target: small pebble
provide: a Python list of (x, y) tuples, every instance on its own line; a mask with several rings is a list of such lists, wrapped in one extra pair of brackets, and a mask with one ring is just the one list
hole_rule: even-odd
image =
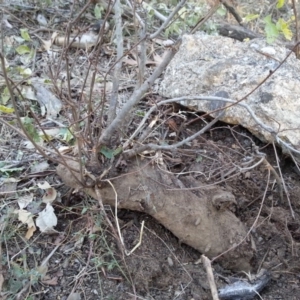
[(174, 266), (174, 263), (171, 257), (168, 257), (167, 260), (170, 267)]

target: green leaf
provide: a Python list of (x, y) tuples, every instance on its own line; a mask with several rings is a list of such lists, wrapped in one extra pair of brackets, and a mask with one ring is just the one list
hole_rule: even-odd
[(83, 207), (82, 212), (81, 210), (81, 215), (84, 215), (88, 210), (88, 208), (87, 207)]
[(284, 35), (287, 40), (291, 40), (293, 35), (292, 32), (289, 27), (289, 23), (288, 23), (281, 18), (277, 21), (276, 25), (277, 29)]
[(181, 18), (184, 20), (185, 19), (188, 12), (186, 8), (184, 7), (182, 7), (178, 12), (178, 14), (180, 17)]
[(21, 36), (25, 41), (29, 41), (32, 39), (30, 37), (27, 29), (20, 29), (21, 35)]
[(153, 8), (152, 10), (152, 8), (147, 6), (146, 8), (147, 12), (147, 16), (148, 15), (150, 19), (154, 16), (155, 12)]
[(136, 112), (136, 116), (143, 117), (145, 116), (145, 112), (143, 111), (136, 111), (135, 114)]
[(118, 147), (117, 149), (110, 149), (104, 146), (100, 149), (100, 153), (104, 155), (106, 158), (111, 159), (115, 156), (122, 152), (122, 147)]
[(4, 105), (6, 105), (10, 98), (10, 94), (8, 89), (9, 88), (5, 87), (1, 95), (1, 103)]
[(23, 167), (17, 167), (13, 168), (8, 166), (10, 165), (6, 162), (2, 161), (0, 161), (0, 173), (2, 173), (6, 175), (6, 176), (10, 176), (8, 175), (13, 172), (18, 172), (23, 170), (25, 168)]
[(17, 294), (18, 291), (21, 290), (21, 289), (23, 285), (21, 280), (15, 280), (14, 278), (10, 278), (8, 282), (9, 290), (11, 293), (16, 294)]
[(0, 172), (6, 174), (4, 175), (8, 175), (9, 173), (22, 171), (24, 169), (23, 167), (19, 167), (11, 168), (8, 169), (4, 167), (5, 168), (0, 167)]
[(114, 150), (108, 148), (104, 146), (100, 149), (100, 153), (102, 153), (106, 158), (110, 159), (114, 157)]
[(219, 16), (225, 16), (227, 12), (226, 8), (222, 5), (222, 6), (219, 7), (216, 12)]
[(24, 126), (26, 131), (29, 135), (35, 142), (39, 142), (40, 141), (40, 137), (36, 129), (33, 124), (33, 119), (26, 116), (27, 117), (22, 118), (22, 122)]
[(103, 9), (104, 11), (104, 8), (98, 4), (96, 4), (94, 8), (94, 12), (95, 18), (99, 20), (100, 18), (101, 20)]
[(32, 70), (29, 68), (21, 68), (20, 71), (20, 75), (23, 75), (28, 76), (32, 75)]
[(244, 19), (243, 18), (244, 22), (245, 22), (247, 23), (256, 19), (259, 18), (260, 15), (258, 14), (248, 14), (250, 15), (246, 15)]
[(39, 135), (40, 138), (45, 141), (48, 142), (54, 139), (53, 138), (51, 135), (47, 135), (46, 133), (46, 135), (42, 134), (43, 135)]
[(166, 4), (164, 3), (158, 3), (158, 9), (159, 9), (165, 12), (168, 11), (168, 8)]
[(272, 43), (275, 41), (279, 34), (279, 32), (276, 26), (272, 21), (271, 19), (271, 15), (269, 15), (264, 18), (265, 26), (265, 30), (266, 34), (267, 42), (271, 44)]
[(121, 147), (117, 147), (119, 148), (115, 149), (113, 153), (114, 155), (115, 156), (119, 154), (123, 151), (123, 148)]
[(276, 8), (279, 9), (284, 5), (285, 1), (286, 0), (278, 0), (277, 3)]
[(68, 143), (71, 141), (74, 137), (71, 131), (69, 130), (71, 129), (65, 128), (61, 128), (60, 133), (61, 136), (62, 134), (62, 139)]
[(21, 45), (16, 48), (16, 52), (20, 55), (26, 54), (31, 52), (31, 49), (27, 46), (25, 45)]
[(14, 108), (10, 108), (2, 105), (0, 105), (0, 110), (1, 112), (9, 114), (14, 112)]
[(196, 158), (196, 162), (201, 162), (203, 159), (204, 158), (200, 155)]

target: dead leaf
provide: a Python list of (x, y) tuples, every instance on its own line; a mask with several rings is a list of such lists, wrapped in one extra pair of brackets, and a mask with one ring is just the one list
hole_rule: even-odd
[(37, 227), (33, 226), (29, 228), (28, 229), (25, 236), (25, 237), (28, 241), (33, 235), (36, 230), (36, 228)]
[(159, 118), (158, 116), (155, 116), (153, 120), (152, 120), (148, 126), (149, 128), (153, 128), (154, 126), (157, 122)]
[(238, 145), (234, 144), (232, 144), (231, 148), (234, 149), (240, 149), (240, 147)]
[(137, 66), (138, 65), (136, 60), (135, 60), (128, 58), (126, 58), (122, 61), (126, 64), (132, 66)]
[(36, 91), (36, 97), (38, 102), (40, 106), (42, 116), (44, 116), (46, 113), (48, 117), (56, 118), (60, 111), (62, 107), (62, 103), (60, 99), (59, 99), (50, 91), (46, 88), (45, 89), (45, 84), (40, 82), (37, 80), (32, 80), (31, 83), (32, 85)]
[(162, 61), (163, 60), (161, 56), (157, 54), (154, 53), (153, 56), (153, 58), (156, 64), (159, 65)]
[(18, 220), (22, 222), (23, 224), (27, 224), (30, 227), (35, 226), (33, 219), (33, 217), (31, 213), (26, 210), (22, 209), (18, 209), (20, 210), (17, 210), (14, 212), (18, 214)]
[(70, 152), (70, 150), (71, 152), (73, 147), (67, 146), (62, 146), (58, 148), (58, 150), (61, 154), (65, 154)]
[(251, 178), (251, 172), (247, 171), (249, 172), (247, 172), (244, 174), (244, 178), (247, 179)]
[(58, 277), (53, 277), (52, 279), (44, 280), (42, 280), (42, 283), (48, 285), (54, 286), (58, 284)]
[(39, 183), (37, 184), (39, 188), (43, 189), (44, 190), (52, 188), (51, 187), (51, 186), (47, 181), (43, 181), (45, 182)]
[(25, 86), (25, 85), (21, 87), (21, 93), (23, 97), (30, 100), (34, 100), (37, 101), (37, 99), (35, 93), (35, 92), (32, 86)]
[(44, 129), (44, 131), (40, 130), (39, 132), (39, 136), (45, 135), (43, 134), (45, 133), (48, 137), (48, 138), (52, 139), (53, 138), (58, 138), (61, 133), (61, 129), (59, 128), (52, 128), (50, 129)]
[(4, 21), (4, 25), (8, 28), (13, 28), (13, 26), (9, 23), (7, 19), (4, 18), (3, 23)]
[(47, 161), (43, 161), (39, 163), (31, 166), (31, 172), (34, 173), (39, 173), (44, 171), (48, 169), (49, 167), (49, 165)]
[(55, 232), (54, 228), (53, 227), (57, 225), (57, 218), (54, 212), (54, 208), (50, 205), (52, 204), (47, 203), (46, 208), (41, 212), (40, 212), (38, 217), (36, 220), (36, 224), (39, 228), (41, 232), (46, 233), (51, 233)]
[(20, 208), (21, 209), (25, 209), (28, 205), (29, 204), (33, 201), (33, 194), (32, 193), (19, 197), (17, 201)]
[(35, 231), (36, 231), (36, 227), (33, 220), (33, 214), (28, 211), (23, 209), (19, 209), (14, 212), (18, 214), (18, 218), (23, 224), (27, 224), (28, 228), (27, 232), (26, 233), (25, 237), (28, 241), (32, 236)]
[(43, 48), (47, 51), (51, 51), (50, 50), (55, 40), (58, 35), (58, 33), (56, 32), (54, 32), (51, 37), (51, 39), (46, 41), (44, 40), (42, 40), (43, 44)]
[(178, 127), (174, 119), (169, 119), (165, 121), (166, 125), (168, 125), (170, 129), (176, 132), (178, 131)]
[[(27, 140), (28, 141), (24, 141), (23, 143), (25, 148), (28, 149), (35, 149), (36, 147), (31, 142)], [(39, 139), (41, 140), (38, 142), (35, 143), (42, 146), (43, 146), (44, 142), (43, 143), (43, 139)]]
[(81, 297), (79, 293), (71, 293), (67, 299), (68, 300), (81, 300)]
[(38, 274), (39, 273), (41, 276), (42, 280), (44, 279), (48, 271), (48, 266), (47, 264), (43, 264), (37, 267)]

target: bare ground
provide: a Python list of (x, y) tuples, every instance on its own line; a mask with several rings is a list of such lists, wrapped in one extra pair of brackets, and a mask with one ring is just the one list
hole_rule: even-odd
[[(36, 235), (32, 241), (25, 241), (23, 237), (25, 228), (14, 229), (12, 233), (8, 229), (17, 224), (14, 216), (9, 213), (2, 245), (3, 261), (8, 257), (17, 256), (9, 263), (4, 264), (5, 289), (21, 291), (31, 277), (30, 289), (25, 291), (25, 295), (30, 295), (35, 299), (66, 299), (73, 291), (88, 299), (134, 299), (135, 295), (139, 299), (211, 299), (205, 271), (201, 263), (196, 263), (201, 253), (183, 244), (153, 218), (143, 213), (124, 210), (118, 212), (121, 231), (127, 250), (131, 249), (138, 243), (141, 227), (141, 222), (145, 220), (145, 227), (140, 246), (129, 256), (121, 257), (118, 247), (101, 214), (97, 201), (83, 193), (69, 194), (67, 186), (61, 186), (58, 190), (61, 195), (62, 202), (54, 205), (58, 219), (57, 234), (48, 236)], [(258, 222), (252, 231), (252, 235), (256, 250), (252, 262), (253, 274), (262, 267), (270, 270), (273, 279), (260, 295), (264, 299), (299, 299), (300, 295), (298, 280), (299, 264), (298, 260), (299, 250), (299, 177), (288, 158), (281, 157), (281, 167), (296, 217), (293, 219), (286, 200), (281, 204), (273, 177), (269, 183), (266, 196)], [(237, 202), (235, 213), (249, 229), (257, 217), (267, 184), (267, 169), (261, 166), (246, 174), (241, 174), (220, 184), (227, 190), (235, 195)], [(235, 128), (236, 135), (234, 139), (230, 127), (218, 126), (205, 136), (206, 141), (201, 147), (214, 143), (224, 149), (236, 149), (238, 138), (242, 144), (247, 142), (248, 136), (255, 140), (243, 129)], [(245, 278), (245, 274), (232, 272), (221, 267), (222, 256), (217, 263), (213, 263), (214, 273), (218, 287), (222, 287), (231, 276)], [(42, 280), (38, 277), (34, 281), (34, 271), (53, 249), (58, 239), (62, 244), (50, 259), (47, 275)], [(263, 150), (268, 152), (268, 161), (274, 164), (273, 149), (269, 146)], [(61, 179), (54, 175), (44, 177), (47, 181), (59, 183)], [(211, 169), (210, 161), (203, 159), (200, 164)], [(113, 212), (107, 206), (107, 212), (113, 222)], [(178, 170), (183, 166), (175, 165), (173, 171)], [(3, 217), (8, 212), (2, 208)], [(189, 178), (180, 177), (183, 182)], [(231, 160), (237, 158), (232, 155)]]
[[(127, 250), (133, 249), (139, 242), (142, 220), (145, 224), (140, 246), (129, 256), (121, 255), (115, 238), (109, 229), (96, 200), (81, 191), (74, 193), (64, 184), (55, 172), (56, 165), (51, 164), (48, 173), (30, 174), (31, 164), (42, 159), (35, 152), (25, 147), (20, 137), (3, 125), (1, 131), (1, 161), (17, 161), (21, 152), (26, 157), (23, 161), (23, 171), (17, 170), (9, 175), (21, 180), (17, 183), (11, 183), (11, 189), (1, 181), (1, 191), (5, 195), (1, 200), (1, 246), (2, 274), (4, 278), (1, 296), (5, 299), (184, 299), (212, 299), (205, 271), (199, 260), (201, 253), (185, 244), (148, 214), (120, 209), (118, 215), (122, 235)], [(253, 144), (258, 146), (261, 151), (267, 153), (267, 161), (278, 171), (274, 149), (260, 142), (240, 127), (230, 127), (224, 124), (219, 124), (183, 151), (164, 153), (163, 159), (168, 171), (173, 173), (188, 187), (218, 183), (218, 187), (235, 195), (236, 203), (229, 203), (231, 207), (225, 207), (242, 222), (247, 230), (255, 224), (251, 233), (249, 249), (254, 255), (250, 263), (254, 274), (262, 268), (269, 269), (272, 279), (261, 294), (262, 299), (300, 299), (299, 276), (299, 204), (300, 186), (299, 175), (290, 160), (279, 153), (280, 165), (295, 216), (293, 219), (286, 195), (281, 199), (273, 172), (268, 182), (268, 168), (264, 163), (248, 172), (240, 172), (232, 167), (240, 164), (242, 159), (253, 153)], [(58, 218), (57, 233), (52, 235), (43, 235), (36, 232), (29, 241), (24, 238), (27, 229), (19, 223), (13, 211), (21, 189), (31, 188), (44, 179), (57, 188), (59, 194), (54, 206)], [(222, 255), (213, 265), (215, 279), (219, 288), (229, 282), (231, 277), (246, 278), (244, 273), (231, 271), (230, 260), (227, 259), (225, 269)], [(38, 189), (33, 189), (36, 204), (31, 207), (32, 214), (36, 214), (40, 211), (42, 192)], [(190, 134), (203, 125), (200, 121), (183, 131), (177, 132), (176, 139), (180, 139), (185, 135)], [(37, 268), (57, 244), (61, 245), (49, 259), (48, 269), (43, 271)], [(114, 210), (109, 206), (105, 206), (109, 218), (114, 222)], [(126, 174), (126, 166), (121, 170), (115, 170), (114, 176)], [(157, 182), (160, 189), (166, 188), (163, 182)], [(178, 226), (185, 232), (185, 226), (179, 222)], [(162, 127), (162, 131), (170, 130), (171, 126)], [(3, 178), (9, 176), (2, 172)], [(42, 279), (40, 272), (46, 274)], [(200, 191), (194, 190), (195, 196)], [(224, 209), (221, 202), (219, 209)]]

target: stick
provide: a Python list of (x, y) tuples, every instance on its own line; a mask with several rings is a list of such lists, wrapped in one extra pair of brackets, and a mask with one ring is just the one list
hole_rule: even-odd
[(207, 276), (213, 300), (219, 300), (217, 289), (214, 279), (214, 276), (212, 271), (211, 262), (205, 255), (201, 255), (201, 260), (206, 270)]

